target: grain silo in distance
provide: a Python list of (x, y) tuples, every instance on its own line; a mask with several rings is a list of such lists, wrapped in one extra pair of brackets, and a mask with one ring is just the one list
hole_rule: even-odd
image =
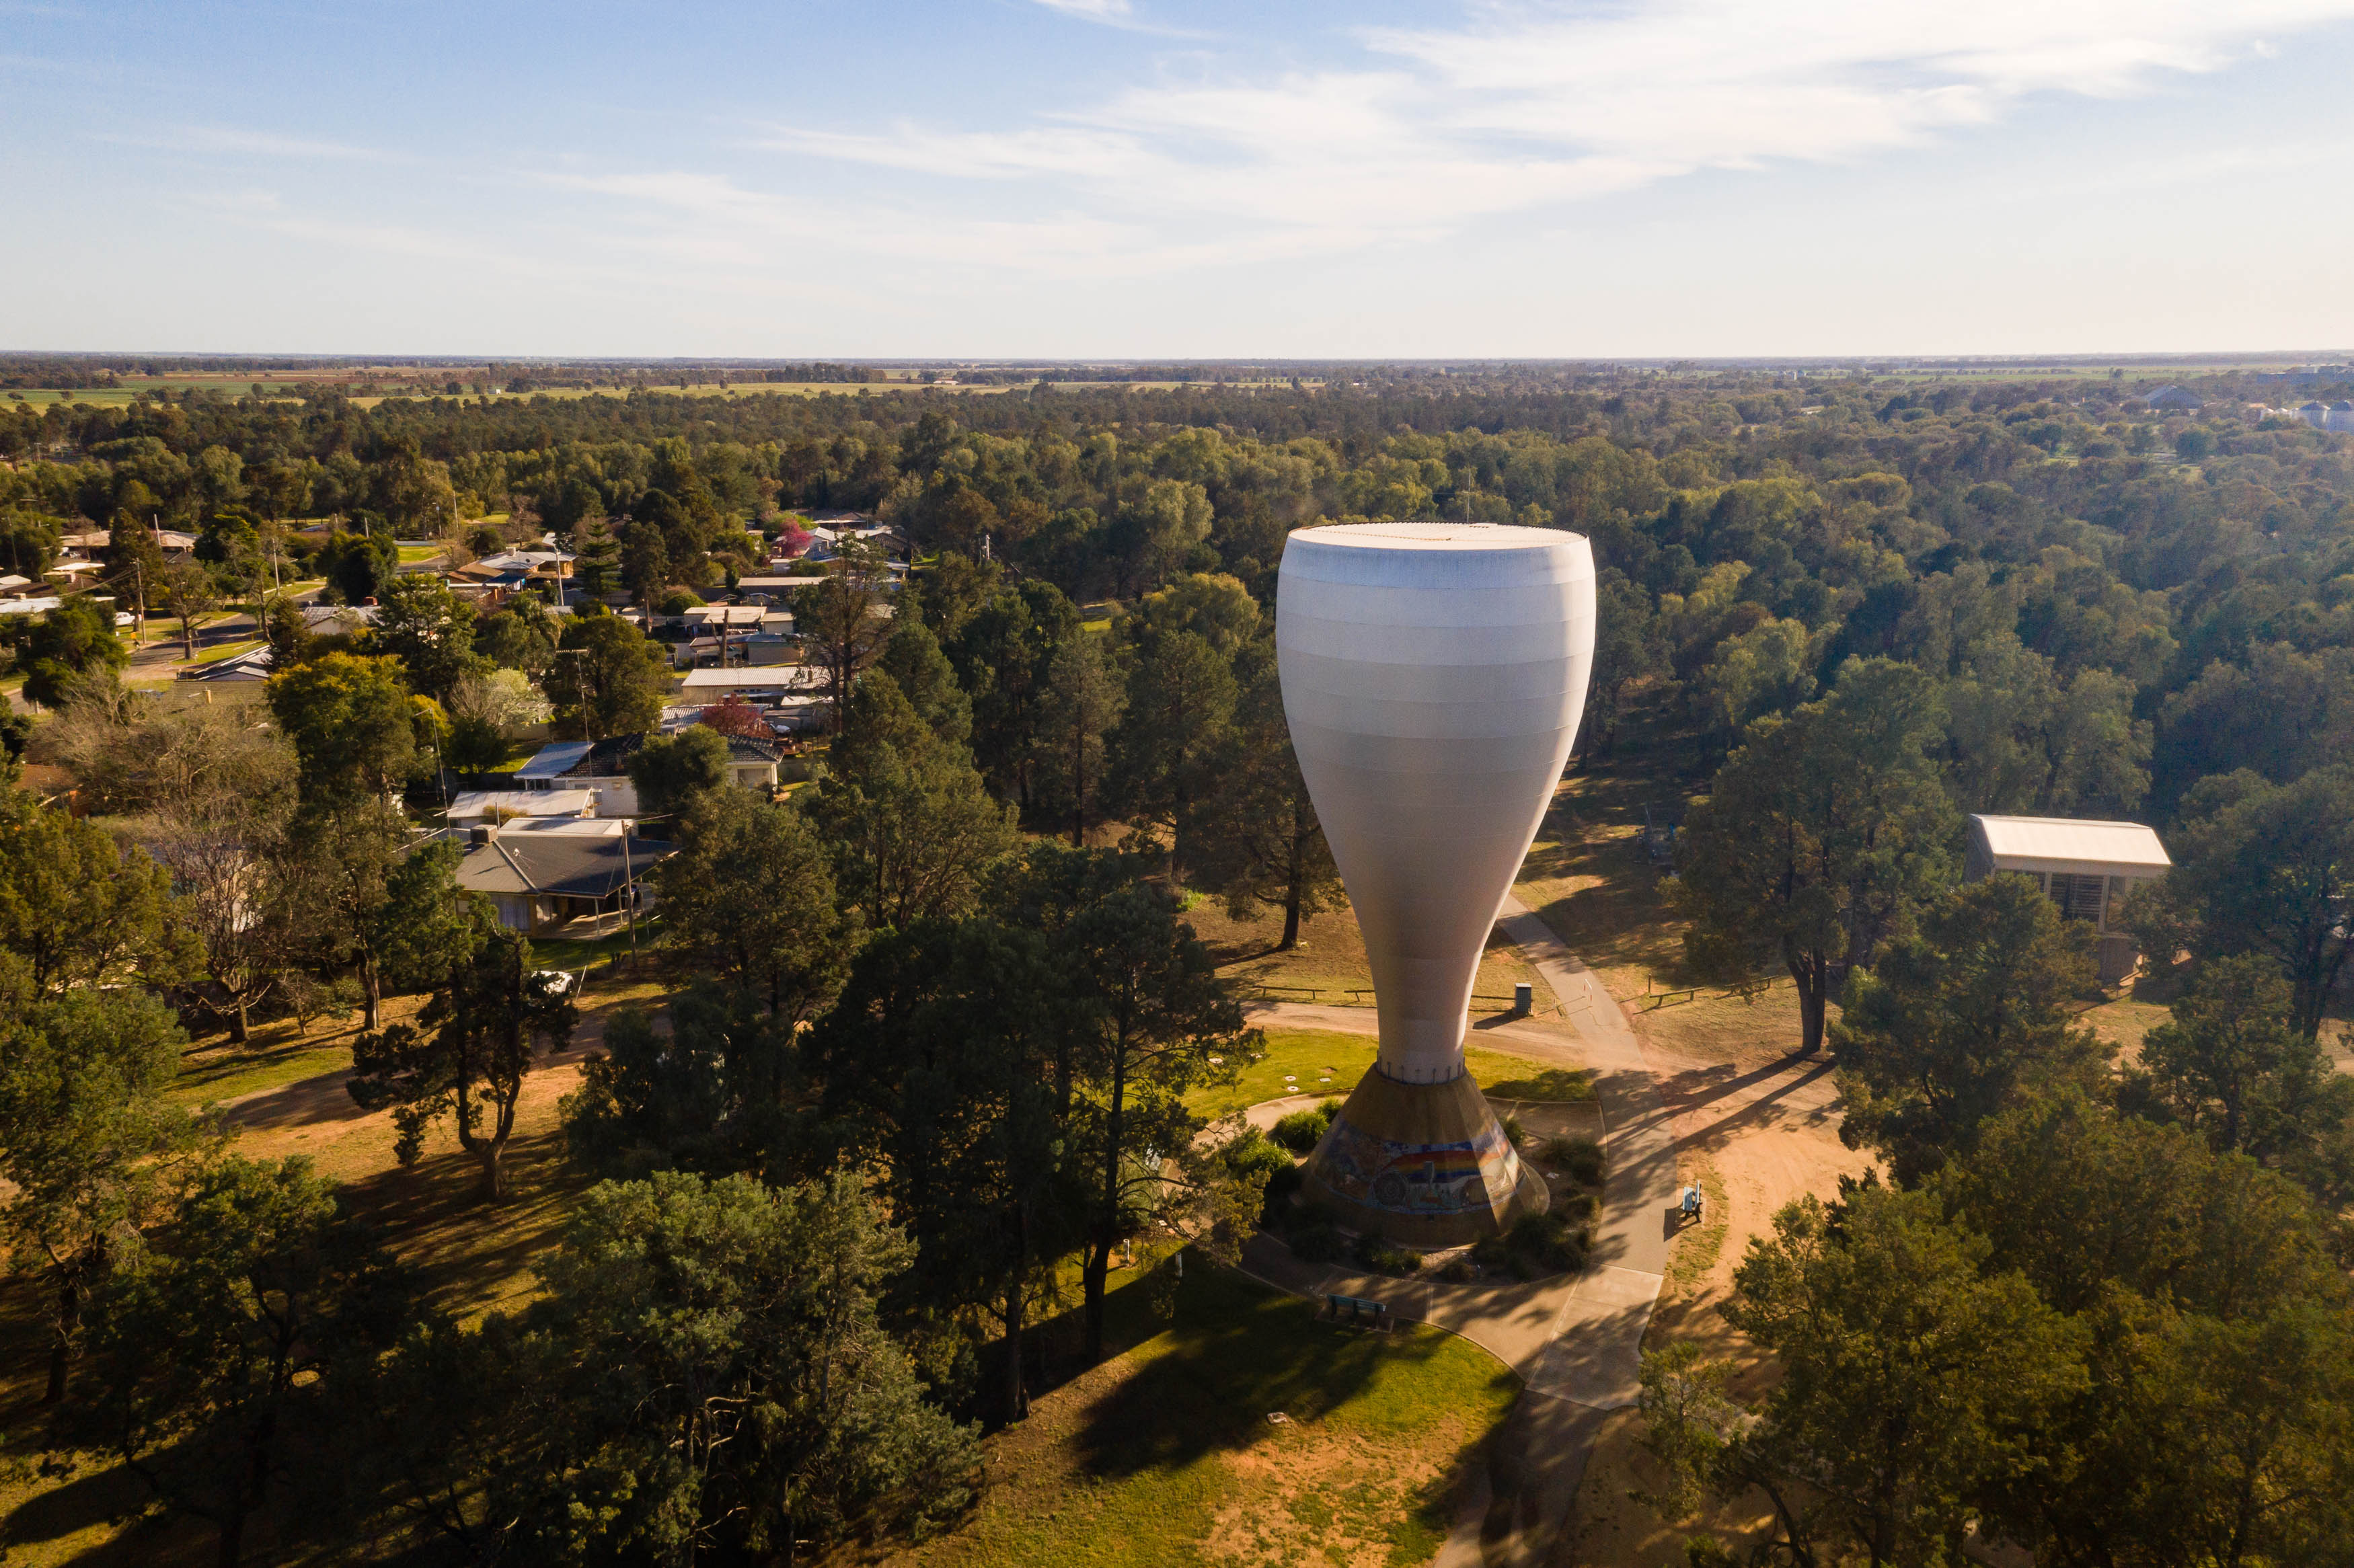
[(1522, 1166), (1465, 1065), (1463, 1047), (1477, 967), (1491, 927), (1551, 800), (1575, 737), (1586, 691), (1595, 632), (1595, 577), (1588, 541), (1565, 531), (1491, 524), (1419, 523), (1315, 526), (1289, 535), (1278, 581), (1277, 639), (1284, 705), (1299, 764), (1364, 938), (1378, 1004), (1379, 1055), (1310, 1159), (1304, 1192), (1353, 1227), (1420, 1246), (1450, 1246), (1495, 1234), (1547, 1202), (1543, 1181)]

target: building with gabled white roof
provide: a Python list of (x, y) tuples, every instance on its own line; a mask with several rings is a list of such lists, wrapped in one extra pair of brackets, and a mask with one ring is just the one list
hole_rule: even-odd
[(1964, 880), (1976, 881), (2002, 871), (2030, 875), (2067, 917), (2093, 922), (2101, 982), (2113, 983), (2131, 972), (2140, 955), (2122, 923), (2124, 901), (2135, 887), (2161, 879), (2172, 863), (2156, 832), (2146, 825), (2126, 821), (1970, 815)]

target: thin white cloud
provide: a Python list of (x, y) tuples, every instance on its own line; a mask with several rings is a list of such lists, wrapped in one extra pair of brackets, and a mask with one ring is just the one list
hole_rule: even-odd
[(809, 202), (747, 188), (729, 179), (689, 171), (594, 175), (562, 171), (537, 175), (544, 184), (611, 200), (620, 228), (608, 230), (601, 243), (705, 269), (772, 270), (813, 249), (847, 250), (929, 264), (947, 253), (973, 265), (1044, 276), (1093, 277), (1144, 274), (1174, 266), (1210, 264), (1243, 256), (1284, 257), (1314, 248), (1295, 236), (1266, 236), (1241, 248), (1221, 236), (1172, 244), (1147, 224), (1067, 212), (1032, 218), (963, 217), (872, 201), (851, 204)]
[(1129, 32), (1158, 35), (1162, 37), (1198, 38), (1205, 35), (1187, 29), (1151, 22), (1137, 12), (1131, 0), (1034, 0), (1036, 5), (1060, 15)]
[[(908, 122), (878, 133), (779, 128), (767, 143), (779, 151), (964, 181), (1031, 182), (1054, 204), (1099, 218), (1192, 256), (1327, 250), (1445, 232), (1479, 216), (1543, 208), (1712, 168), (1760, 168), (1780, 162), (1850, 162), (1995, 122), (2035, 95), (2116, 99), (2158, 90), (2168, 79), (2223, 69), (2284, 36), (2354, 17), (2354, 0), (1652, 0), (1612, 6), (1511, 1), (1467, 5), (1454, 26), (1365, 29), (1356, 61), (1317, 70), (1150, 83), (1023, 124), (950, 129)], [(1037, 0), (1076, 15), (1126, 16), (1125, 0)]]
[(107, 132), (97, 139), (117, 144), (175, 152), (302, 160), (345, 160), (387, 163), (412, 162), (407, 155), (388, 151), (312, 138), (293, 137), (244, 128), (215, 125), (176, 126), (150, 132)]

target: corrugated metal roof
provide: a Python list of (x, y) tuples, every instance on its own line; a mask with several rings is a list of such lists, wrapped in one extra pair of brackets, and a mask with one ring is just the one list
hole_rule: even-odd
[(2172, 863), (2156, 832), (2146, 825), (2121, 821), (1976, 815), (1970, 820), (1979, 828), (1988, 851), (1997, 860), (2022, 860), (2165, 868)]
[(692, 670), (685, 673), (681, 687), (687, 692), (741, 690), (816, 690), (827, 680), (826, 672), (816, 666), (804, 664)]
[(592, 742), (553, 742), (544, 747), (515, 773), (518, 779), (557, 778), (567, 774), (585, 758), (592, 748)]
[(588, 789), (557, 789), (550, 790), (471, 790), (456, 793), (447, 810), (451, 820), (482, 816), (495, 810), (529, 817), (581, 816), (594, 808), (594, 791)]
[(587, 897), (607, 897), (677, 851), (675, 844), (659, 841), (557, 832), (502, 833), (482, 843), (470, 843), (457, 868), (455, 877), (461, 886), (481, 893), (530, 893)]

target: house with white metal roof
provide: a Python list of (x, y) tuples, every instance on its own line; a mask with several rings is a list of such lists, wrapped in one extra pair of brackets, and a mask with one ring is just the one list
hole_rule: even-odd
[[(596, 742), (559, 741), (544, 746), (514, 777), (516, 787), (528, 791), (593, 791), (598, 818), (635, 817), (641, 809), (636, 789), (628, 773), (628, 761), (649, 738), (643, 735), (629, 735)], [(781, 750), (772, 744), (735, 736), (726, 736), (730, 754), (728, 768), (731, 780), (739, 787), (765, 794), (775, 791), (779, 780)]]
[(759, 694), (784, 695), (824, 690), (830, 678), (821, 666), (802, 663), (756, 667), (713, 668), (686, 671), (680, 685), (690, 701), (716, 702), (731, 692), (753, 700)]
[(452, 825), (486, 821), (501, 824), (512, 819), (553, 820), (593, 818), (597, 802), (594, 791), (588, 789), (538, 789), (465, 790), (457, 793), (448, 806), (446, 816)]
[(2131, 971), (2140, 955), (2122, 923), (2124, 901), (2136, 887), (2161, 879), (2172, 863), (2156, 832), (2146, 825), (2124, 821), (1979, 815), (1969, 816), (1965, 881), (1977, 881), (1999, 872), (2030, 875), (2067, 917), (2090, 921), (2095, 930), (2098, 969), (2103, 984), (2113, 983)]

